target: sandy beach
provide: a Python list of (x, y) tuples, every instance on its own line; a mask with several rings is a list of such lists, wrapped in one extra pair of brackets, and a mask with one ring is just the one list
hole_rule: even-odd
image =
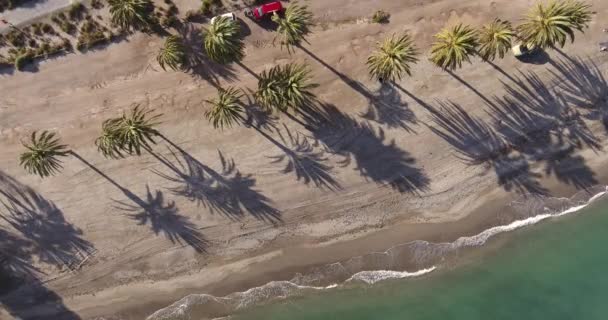
[[(23, 261), (34, 267), (37, 280), (18, 290), (2, 291), (0, 318), (52, 319), (113, 319), (140, 319), (190, 293), (228, 294), (264, 284), (269, 281), (289, 279), (312, 268), (414, 240), (449, 241), (519, 218), (506, 204), (523, 197), (566, 197), (607, 181), (606, 132), (608, 53), (600, 52), (598, 43), (608, 41), (601, 19), (608, 13), (608, 2), (589, 1), (596, 13), (589, 29), (561, 51), (548, 50), (527, 64), (510, 56), (491, 65), (476, 58), (453, 75), (439, 69), (424, 58), (413, 68), (413, 75), (390, 87), (369, 79), (365, 62), (375, 43), (388, 35), (408, 30), (426, 58), (433, 35), (444, 26), (462, 22), (478, 26), (497, 17), (516, 22), (533, 2), (526, 0), (504, 1), (395, 0), (369, 1), (339, 0), (328, 1), (308, 0), (317, 23), (306, 47), (291, 54), (272, 45), (274, 34), (237, 13), (247, 23), (246, 56), (242, 63), (223, 68), (208, 66), (189, 72), (163, 72), (153, 58), (163, 39), (139, 33), (106, 48), (82, 54), (71, 54), (38, 63), (35, 71), (0, 73), (0, 177), (3, 250), (15, 261)], [(255, 89), (257, 72), (289, 61), (306, 62), (313, 70), (320, 113), (330, 119), (329, 124), (312, 121), (301, 115), (272, 118), (264, 130), (243, 126), (221, 131), (213, 128), (202, 115), (208, 106), (201, 102), (214, 96), (219, 85)], [(164, 114), (159, 129), (163, 136), (150, 154), (118, 160), (103, 159), (93, 143), (104, 120), (122, 113), (136, 103)], [(34, 130), (54, 130), (82, 158), (67, 157), (62, 172), (45, 180), (26, 174), (19, 166), (20, 142)], [(377, 7), (392, 13), (389, 24), (372, 24), (366, 20)], [(509, 153), (494, 159), (488, 153), (522, 143), (531, 152)], [(9, 223), (14, 203), (28, 209), (13, 225)], [(175, 1), (181, 12), (198, 6), (198, 1)], [(192, 178), (204, 181), (200, 188), (184, 192)], [(27, 253), (17, 249), (19, 240), (29, 244)], [(123, 190), (127, 190), (147, 207), (141, 208)], [(494, 134), (502, 136), (506, 143), (495, 143)], [(521, 142), (521, 131), (533, 138)]]

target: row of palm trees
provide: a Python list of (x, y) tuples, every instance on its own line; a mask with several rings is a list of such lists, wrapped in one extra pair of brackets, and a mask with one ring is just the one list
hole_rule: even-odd
[[(568, 39), (574, 41), (576, 31), (582, 32), (588, 25), (591, 20), (592, 13), (588, 4), (575, 0), (553, 1), (545, 5), (539, 3), (529, 11), (521, 24), (514, 28), (508, 21), (497, 19), (477, 30), (471, 26), (462, 24), (443, 29), (435, 35), (435, 41), (431, 47), (430, 61), (445, 70), (452, 71), (461, 67), (464, 62), (469, 62), (472, 56), (477, 55), (486, 61), (493, 61), (497, 56), (502, 59), (510, 49), (514, 40), (518, 40), (527, 47), (545, 48), (550, 47), (563, 47)], [(391, 81), (401, 78), (403, 74), (411, 75), (410, 65), (418, 61), (418, 52), (409, 35), (405, 34), (397, 38), (393, 36), (380, 43), (376, 51), (368, 58), (367, 63), (370, 73), (374, 78)]]
[[(445, 70), (455, 70), (474, 55), (478, 55), (486, 61), (505, 56), (515, 38), (526, 44), (542, 48), (564, 46), (568, 38), (573, 42), (575, 31), (584, 31), (591, 19), (590, 5), (575, 0), (551, 1), (548, 5), (539, 4), (532, 8), (520, 25), (514, 29), (509, 22), (496, 19), (479, 30), (460, 24), (443, 30), (435, 36), (436, 41), (431, 50), (430, 60)], [(311, 70), (304, 64), (290, 64), (276, 66), (259, 74), (258, 88), (251, 94), (258, 105), (270, 112), (286, 112), (290, 109), (296, 110), (312, 100), (314, 96), (311, 90), (317, 86), (312, 80)], [(107, 120), (102, 124), (102, 133), (95, 143), (99, 151), (107, 158), (120, 158), (130, 154), (140, 155), (143, 148), (148, 150), (158, 132), (154, 128), (159, 116), (136, 107), (131, 112), (120, 117)], [(367, 59), (370, 75), (375, 78), (391, 81), (411, 74), (411, 65), (419, 61), (419, 52), (408, 34), (386, 38)], [(66, 146), (61, 144), (55, 134), (46, 131), (39, 135), (34, 131), (29, 142), (24, 144), (27, 150), (21, 156), (21, 164), (28, 172), (46, 177), (61, 169), (59, 158), (70, 154)], [(240, 27), (237, 22), (219, 17), (205, 32), (204, 48), (209, 57), (220, 64), (238, 61), (244, 57), (244, 46), (239, 34)], [(212, 107), (204, 115), (215, 128), (227, 128), (244, 119), (244, 107), (241, 101), (246, 91), (232, 87), (218, 90), (217, 97), (206, 101)], [(293, 3), (286, 10), (284, 17), (272, 17), (279, 25), (278, 31), (281, 44), (290, 50), (299, 46), (309, 33), (312, 25), (312, 15), (306, 6)], [(183, 42), (178, 36), (169, 36), (157, 58), (162, 68), (180, 69), (186, 60)], [(117, 22), (137, 20), (137, 16), (121, 15)], [(143, 0), (112, 0), (130, 2)]]

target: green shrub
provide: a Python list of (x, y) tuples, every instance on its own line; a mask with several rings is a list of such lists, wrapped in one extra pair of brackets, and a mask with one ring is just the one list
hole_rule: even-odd
[(83, 14), (87, 11), (86, 7), (81, 3), (80, 2), (76, 2), (71, 5), (68, 11), (68, 15), (71, 20), (79, 20), (81, 19)]
[(185, 20), (189, 22), (192, 22), (201, 18), (201, 12), (198, 10), (190, 10), (186, 12), (185, 16)]
[(46, 34), (54, 35), (55, 33), (55, 31), (51, 25), (47, 23), (43, 23), (41, 27), (42, 32)]
[(104, 7), (104, 5), (102, 1), (100, 0), (92, 0), (91, 3), (91, 7), (95, 9), (100, 9)]
[(202, 0), (201, 11), (202, 14), (207, 15), (216, 14), (223, 6), (223, 4), (221, 0)]
[(25, 66), (33, 61), (33, 52), (29, 51), (27, 51), (15, 57), (14, 64), (14, 65), (16, 69), (22, 71)]
[(387, 23), (389, 22), (390, 14), (384, 11), (380, 10), (377, 10), (372, 17), (372, 22), (376, 23), (380, 23), (382, 24)]
[(160, 23), (163, 27), (168, 28), (177, 26), (178, 21), (177, 17), (173, 16), (166, 16), (162, 18), (161, 17)]

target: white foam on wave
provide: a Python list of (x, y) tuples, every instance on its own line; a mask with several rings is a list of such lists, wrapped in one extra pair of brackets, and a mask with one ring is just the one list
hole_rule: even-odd
[[(191, 319), (191, 310), (196, 306), (203, 306), (211, 308), (221, 308), (225, 314), (230, 314), (238, 310), (276, 299), (282, 299), (299, 294), (312, 291), (332, 289), (351, 282), (363, 282), (369, 285), (391, 279), (400, 279), (421, 276), (436, 270), (436, 265), (413, 272), (387, 270), (361, 271), (354, 274), (341, 284), (333, 284), (326, 286), (312, 286), (300, 285), (290, 281), (272, 281), (259, 287), (255, 287), (243, 292), (236, 292), (223, 297), (217, 297), (207, 294), (191, 294), (167, 307), (157, 311), (145, 319), (150, 320), (172, 320)], [(419, 240), (409, 243), (410, 245), (421, 244), (428, 250), (429, 246), (435, 246), (441, 248), (440, 252), (446, 253), (459, 248), (483, 245), (492, 237), (501, 233), (509, 232), (523, 227), (533, 225), (544, 220), (577, 212), (586, 207), (593, 202), (608, 193), (608, 187), (603, 191), (590, 198), (586, 203), (568, 208), (560, 212), (539, 214), (525, 219), (514, 221), (508, 224), (489, 228), (476, 235), (467, 237), (461, 237), (453, 242), (445, 243), (431, 243)], [(230, 316), (221, 316), (214, 319), (230, 319)], [(386, 253), (395, 248), (404, 244), (391, 247)]]
[(437, 268), (434, 265), (433, 267), (420, 270), (415, 272), (411, 272), (403, 271), (403, 272), (388, 270), (364, 271), (359, 272), (355, 274), (344, 282), (360, 281), (369, 284), (374, 284), (378, 282), (387, 280), (392, 279), (400, 279), (420, 276), (432, 272)]

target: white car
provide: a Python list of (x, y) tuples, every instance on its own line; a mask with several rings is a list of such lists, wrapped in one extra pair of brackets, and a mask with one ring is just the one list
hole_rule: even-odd
[(512, 51), (516, 58), (517, 57), (522, 57), (533, 54), (539, 49), (533, 44), (525, 44), (521, 43), (516, 45), (512, 47)]
[(229, 19), (230, 20), (235, 21), (236, 19), (236, 15), (233, 13), (227, 13), (217, 16), (213, 17), (210, 21), (212, 25), (216, 19), (220, 17), (224, 17)]

